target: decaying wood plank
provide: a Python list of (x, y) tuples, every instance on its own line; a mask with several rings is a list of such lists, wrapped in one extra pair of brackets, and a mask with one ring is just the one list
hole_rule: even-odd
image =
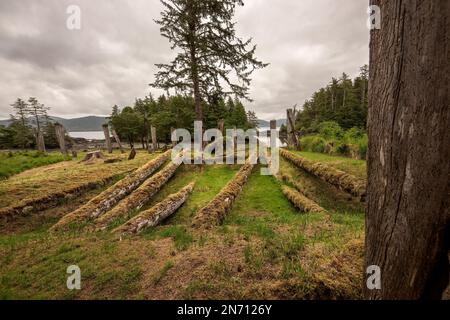
[(166, 219), (179, 209), (186, 201), (193, 190), (195, 183), (192, 182), (177, 193), (169, 195), (169, 196), (148, 210), (144, 211), (121, 226), (113, 230), (113, 232), (124, 234), (135, 234), (139, 233), (147, 228), (156, 226)]
[(116, 206), (95, 221), (96, 228), (99, 229), (105, 228), (109, 223), (118, 218), (127, 216), (130, 211), (134, 210), (138, 210), (142, 208), (161, 188), (173, 175), (181, 163), (170, 162), (167, 166), (146, 181), (137, 189), (124, 199)]
[(222, 223), (226, 215), (232, 207), (235, 200), (241, 192), (251, 173), (254, 167), (253, 162), (249, 160), (247, 161), (228, 184), (224, 187), (216, 197), (204, 207), (197, 212), (192, 223), (192, 227), (197, 228), (202, 228), (207, 229)]
[(284, 149), (280, 149), (280, 154), (285, 158), (296, 166), (318, 177), (323, 180), (356, 197), (359, 197), (361, 201), (364, 201), (366, 192), (366, 183), (360, 181), (354, 176), (345, 172), (336, 169), (319, 162), (314, 162), (292, 153)]
[(304, 212), (318, 213), (319, 212), (326, 212), (326, 210), (321, 207), (316, 203), (312, 200), (308, 198), (304, 195), (296, 190), (293, 189), (287, 186), (283, 186), (282, 189), (283, 194), (287, 197), (290, 202), (301, 211)]
[(65, 216), (56, 224), (50, 230), (55, 230), (62, 229), (69, 224), (79, 221), (83, 221), (96, 218), (109, 210), (121, 200), (127, 196), (141, 184), (170, 158), (171, 154), (171, 149), (152, 160), (112, 186), (100, 194), (78, 209)]

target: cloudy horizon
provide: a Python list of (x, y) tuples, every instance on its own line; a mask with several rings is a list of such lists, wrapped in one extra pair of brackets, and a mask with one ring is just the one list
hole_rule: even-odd
[[(159, 0), (98, 0), (94, 2), (86, 0), (0, 1), (0, 66), (2, 73), (0, 88), (0, 119), (8, 118), (11, 111), (10, 105), (18, 98), (26, 99), (33, 95), (51, 109), (51, 115), (69, 118), (91, 115), (108, 115), (114, 104), (124, 106), (132, 104), (137, 97), (143, 97), (151, 92), (155, 95), (163, 93), (148, 86), (154, 79), (155, 63), (168, 63), (174, 55), (167, 40), (160, 36), (159, 27), (153, 20), (158, 18), (162, 7)], [(238, 8), (235, 18), (238, 35), (244, 38), (252, 37), (257, 47), (256, 55), (260, 60), (270, 63), (269, 67), (253, 72), (250, 96), (255, 102), (245, 104), (247, 110), (254, 110), (259, 118), (267, 120), (285, 117), (285, 109), (296, 104), (300, 106), (318, 89), (326, 85), (332, 77), (338, 77), (344, 72), (353, 77), (357, 75), (361, 66), (368, 63), (369, 46), (369, 32), (366, 27), (368, 2), (358, 0), (348, 0), (343, 3), (331, 0), (271, 0), (247, 0), (244, 7)], [(78, 5), (81, 9), (81, 30), (68, 30), (66, 26), (67, 15), (66, 10), (69, 5)]]

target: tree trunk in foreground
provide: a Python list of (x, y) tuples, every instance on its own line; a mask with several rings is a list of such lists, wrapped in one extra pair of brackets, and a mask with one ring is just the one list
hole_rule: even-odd
[(369, 139), (365, 258), (365, 267), (376, 265), (381, 268), (381, 290), (369, 290), (364, 280), (364, 294), (367, 299), (437, 299), (448, 284), (449, 216), (450, 133), (449, 78), (450, 71), (449, 56), (450, 4), (449, 0), (378, 0), (371, 3), (381, 8), (381, 30), (372, 30), (370, 49), (369, 111), (368, 126)]

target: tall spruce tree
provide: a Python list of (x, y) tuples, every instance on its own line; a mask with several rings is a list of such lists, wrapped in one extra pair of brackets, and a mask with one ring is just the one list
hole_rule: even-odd
[(31, 143), (30, 139), (31, 133), (31, 129), (28, 122), (28, 104), (24, 101), (19, 98), (11, 105), (15, 115), (11, 115), (11, 119), (12, 123), (11, 128), (14, 131), (13, 140), (14, 145), (20, 146), (24, 149)]
[(250, 100), (248, 96), (248, 90), (251, 81), (250, 77), (255, 69), (263, 68), (268, 65), (254, 58), (256, 46), (250, 44), (253, 39), (243, 40), (236, 36), (235, 24), (232, 20), (237, 6), (243, 6), (243, 0), (160, 0), (165, 7), (160, 19), (156, 21), (161, 27), (160, 29), (162, 36), (167, 37), (172, 45), (172, 49), (178, 49), (179, 51), (175, 59), (169, 64), (157, 64), (159, 71), (155, 76), (155, 82), (151, 86), (166, 90), (173, 89), (177, 93), (189, 93), (194, 95), (196, 119), (202, 122), (203, 118), (202, 101), (207, 100), (212, 96), (228, 96), (232, 95)]

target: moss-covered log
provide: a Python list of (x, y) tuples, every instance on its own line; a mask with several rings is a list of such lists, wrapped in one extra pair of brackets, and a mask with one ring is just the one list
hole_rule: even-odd
[(146, 181), (138, 188), (111, 210), (106, 213), (95, 221), (96, 229), (103, 229), (114, 220), (121, 217), (126, 217), (131, 210), (138, 210), (142, 208), (162, 187), (173, 175), (180, 165), (173, 162), (170, 162), (167, 166)]
[(280, 149), (280, 154), (286, 159), (298, 167), (310, 173), (348, 193), (364, 201), (366, 192), (366, 186), (365, 182), (362, 182), (352, 175), (319, 162), (314, 162), (292, 153), (284, 149)]
[(283, 186), (282, 189), (283, 194), (288, 198), (291, 203), (301, 211), (304, 212), (326, 212), (326, 210), (321, 207), (313, 201), (308, 198), (296, 190), (287, 186)]
[(72, 223), (96, 218), (108, 211), (120, 201), (132, 192), (157, 170), (171, 157), (171, 151), (167, 151), (138, 169), (97, 196), (81, 207), (65, 216), (56, 224), (50, 230), (59, 230)]
[(147, 228), (156, 226), (166, 219), (179, 209), (186, 201), (193, 190), (195, 182), (192, 182), (177, 193), (169, 195), (169, 196), (148, 210), (144, 211), (121, 226), (113, 230), (113, 232), (124, 234), (135, 234), (139, 233)]
[(233, 178), (220, 192), (214, 199), (196, 213), (192, 225), (195, 228), (203, 228), (207, 229), (216, 225), (220, 225), (228, 212), (232, 207), (235, 200), (241, 192), (251, 173), (254, 165), (247, 161), (241, 168)]

